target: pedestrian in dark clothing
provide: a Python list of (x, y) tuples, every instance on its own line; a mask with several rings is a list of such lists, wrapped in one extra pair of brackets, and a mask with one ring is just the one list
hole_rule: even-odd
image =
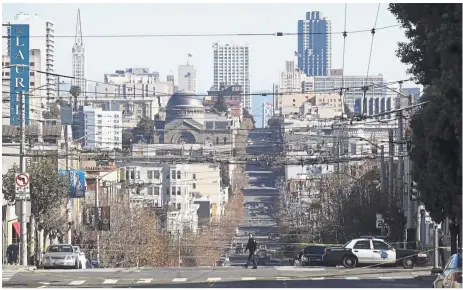
[(249, 263), (252, 261), (253, 265), (253, 269), (257, 269), (257, 264), (255, 258), (255, 252), (257, 249), (257, 243), (255, 239), (253, 238), (252, 234), (249, 234), (249, 238), (245, 251), (249, 250), (249, 254), (248, 259), (244, 267), (247, 268), (248, 268)]
[(442, 267), (446, 266), (445, 265), (445, 252), (443, 248), (444, 246), (444, 238), (442, 233), (440, 233), (438, 243), (438, 247), (439, 258), (441, 266)]

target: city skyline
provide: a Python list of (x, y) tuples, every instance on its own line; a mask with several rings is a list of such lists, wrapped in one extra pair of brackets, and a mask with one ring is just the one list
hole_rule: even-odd
[[(186, 37), (170, 37), (158, 38), (152, 37), (136, 38), (128, 42), (126, 38), (105, 37), (105, 46), (100, 46), (103, 40), (98, 37), (86, 37), (86, 35), (109, 35), (126, 34), (127, 29), (108, 19), (104, 25), (93, 25), (95, 12), (104, 10), (105, 5), (88, 5), (32, 4), (28, 5), (5, 4), (2, 15), (5, 20), (12, 19), (17, 12), (37, 13), (41, 19), (49, 19), (55, 23), (56, 31), (56, 72), (67, 75), (72, 75), (72, 60), (69, 51), (72, 47), (75, 33), (75, 16), (78, 8), (81, 12), (82, 26), (87, 53), (87, 77), (91, 80), (102, 81), (105, 74), (122, 67), (148, 67), (152, 70), (159, 71), (163, 79), (177, 69), (187, 54), (195, 55), (190, 62), (196, 68), (198, 77), (197, 92), (206, 92), (213, 84), (212, 43), (248, 44), (250, 48), (250, 75), (253, 91), (271, 90), (272, 84), (277, 83), (285, 61), (292, 59), (297, 47), (297, 38), (292, 36), (276, 37), (272, 36), (238, 37), (234, 36), (224, 37), (195, 37), (194, 44)], [(332, 20), (333, 33), (343, 31), (344, 19), (344, 4), (312, 4), (308, 5), (298, 4), (288, 6), (287, 16), (277, 18), (277, 23), (256, 24), (270, 13), (278, 11), (279, 4), (271, 4), (264, 6), (257, 4), (234, 4), (212, 5), (209, 19), (213, 21), (221, 11), (248, 13), (258, 8), (260, 13), (252, 19), (245, 17), (232, 28), (220, 23), (212, 27), (202, 20), (181, 29), (181, 23), (188, 21), (191, 10), (201, 19), (204, 12), (201, 4), (184, 5), (168, 4), (142, 4), (142, 14), (137, 19), (131, 18), (125, 22), (141, 27), (136, 34), (154, 34), (153, 29), (145, 29), (144, 21), (146, 10), (155, 13), (154, 19), (161, 22), (166, 20), (165, 15), (177, 15), (180, 25), (162, 26), (163, 30), (155, 34), (225, 33), (269, 33), (278, 31), (289, 32), (297, 31), (296, 23), (308, 11), (319, 11)], [(396, 42), (405, 39), (403, 32), (398, 26), (378, 31), (373, 49), (370, 73), (375, 74), (382, 73), (386, 79), (403, 79), (407, 77), (405, 72), (406, 68), (395, 55)], [(370, 48), (371, 33), (349, 33), (346, 42), (346, 51), (353, 56), (345, 60), (345, 74), (365, 74), (368, 62), (366, 55)], [(377, 4), (347, 4), (347, 31), (372, 29)], [(332, 40), (333, 57), (332, 68), (341, 67), (342, 35), (333, 35)], [(397, 21), (387, 10), (386, 5), (381, 5), (377, 27), (396, 25)], [(127, 5), (112, 5), (112, 12), (116, 16), (128, 9)], [(374, 15), (359, 21), (351, 16), (354, 11)], [(126, 51), (131, 45), (135, 45), (140, 53), (131, 54)], [(130, 55), (126, 58), (119, 58), (121, 54)], [(221, 15), (225, 23), (228, 16)], [(367, 18), (372, 18), (370, 25)]]

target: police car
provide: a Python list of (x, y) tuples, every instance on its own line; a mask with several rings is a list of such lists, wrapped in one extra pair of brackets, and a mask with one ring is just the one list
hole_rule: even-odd
[(360, 265), (389, 265), (387, 264), (401, 265), (408, 270), (419, 264), (425, 264), (429, 262), (427, 255), (417, 250), (409, 249), (396, 249), (381, 239), (373, 237), (363, 237), (358, 239), (353, 239), (341, 247), (329, 247), (325, 249), (325, 253), (323, 257), (323, 264), (332, 266), (341, 265), (347, 268), (353, 268)]

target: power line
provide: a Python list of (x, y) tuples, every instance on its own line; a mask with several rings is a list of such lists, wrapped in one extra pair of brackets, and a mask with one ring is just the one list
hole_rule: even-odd
[[(275, 36), (277, 37), (288, 36), (311, 35), (325, 35), (330, 34), (332, 35), (343, 34), (343, 32), (271, 32), (269, 33), (216, 33), (194, 34), (111, 34), (89, 35), (82, 35), (83, 38), (154, 38), (197, 37), (230, 37), (234, 36), (239, 37)], [(75, 35), (54, 35), (54, 38), (75, 38)], [(400, 24), (395, 24), (378, 28), (377, 30), (387, 29), (400, 26)], [(365, 29), (361, 30), (350, 31), (349, 33), (361, 33), (370, 32), (370, 29)], [(34, 36), (20, 36), (20, 38), (43, 38), (47, 37), (46, 35)], [(11, 36), (2, 36), (2, 38), (7, 38), (11, 39)]]

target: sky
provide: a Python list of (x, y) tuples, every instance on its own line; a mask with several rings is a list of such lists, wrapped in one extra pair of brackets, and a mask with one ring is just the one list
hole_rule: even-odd
[[(160, 73), (163, 80), (167, 74), (178, 75), (178, 65), (186, 64), (188, 54), (194, 55), (190, 61), (197, 69), (197, 92), (205, 92), (211, 87), (213, 79), (213, 50), (212, 46), (213, 42), (225, 43), (248, 44), (250, 48), (250, 74), (252, 91), (271, 91), (273, 83), (278, 84), (279, 73), (284, 70), (284, 61), (294, 59), (294, 52), (297, 48), (297, 36), (259, 36), (243, 37), (238, 36), (216, 37), (136, 37), (126, 38), (104, 37), (84, 37), (90, 35), (178, 34), (251, 33), (297, 32), (297, 21), (305, 18), (306, 11), (319, 11), (332, 22), (332, 32), (342, 32), (344, 28), (345, 4), (308, 4), (2, 4), (2, 23), (12, 20), (17, 12), (37, 14), (42, 18), (54, 22), (56, 38), (55, 47), (55, 72), (66, 75), (72, 75), (72, 47), (76, 28), (77, 10), (81, 12), (82, 28), (87, 55), (87, 79), (103, 82), (104, 73), (112, 73), (116, 70), (132, 67), (144, 67)], [(347, 4), (345, 66), (345, 74), (365, 75), (367, 71), (371, 41), (371, 32), (349, 33), (349, 31), (366, 30), (373, 28), (379, 3), (369, 4)], [(396, 55), (397, 43), (406, 40), (403, 30), (400, 26), (376, 31), (374, 39), (369, 75), (382, 74), (386, 80), (407, 79), (406, 67)], [(332, 68), (342, 68), (343, 36), (335, 33), (332, 37)], [(398, 24), (397, 20), (387, 9), (387, 4), (383, 3), (380, 7), (376, 28)], [(253, 98), (253, 114), (259, 114), (258, 108), (266, 98)], [(5, 51), (6, 39), (1, 47)], [(403, 86), (415, 86), (412, 82)]]

